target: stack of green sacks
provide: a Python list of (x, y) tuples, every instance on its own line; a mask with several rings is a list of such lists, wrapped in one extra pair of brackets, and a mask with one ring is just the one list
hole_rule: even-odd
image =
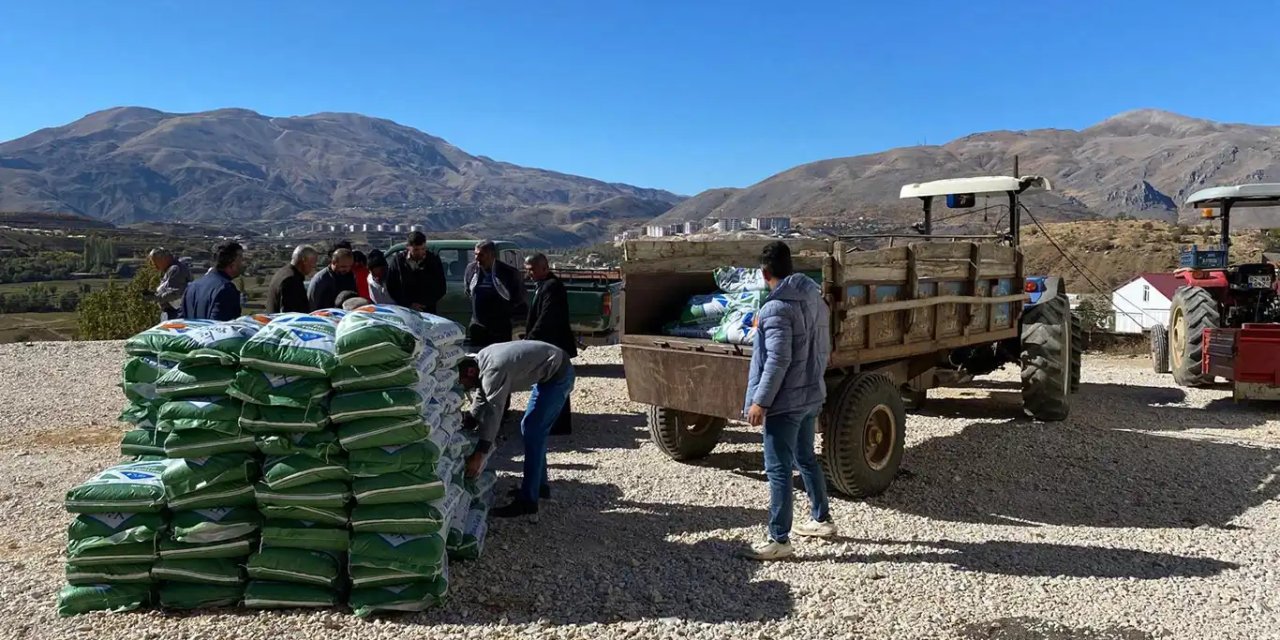
[(159, 603), (165, 608), (188, 609), (235, 605), (241, 601), (246, 581), (243, 568), (256, 543), (261, 520), (255, 506), (253, 486), (261, 471), (253, 436), (240, 427), (241, 401), (229, 395), (229, 388), (237, 375), (239, 351), (267, 324), (266, 316), (247, 316), (232, 321), (196, 328), (183, 334), (182, 342), (172, 341), (165, 348), (179, 363), (156, 382), (157, 393), (167, 400), (158, 411), (158, 427), (165, 433), (164, 450), (170, 461), (162, 476), (172, 521), (171, 531), (160, 543), (159, 559), (151, 575), (158, 581)]
[(352, 586), (349, 603), (359, 616), (380, 610), (419, 611), (439, 603), (447, 593), (447, 560), (445, 543), (451, 506), (444, 504), (453, 467), (445, 455), (449, 440), (440, 428), (443, 407), (435, 398), (441, 349), (461, 342), (462, 328), (455, 323), (399, 307), (372, 305), (353, 310), (339, 325), (335, 344), (339, 367), (334, 372), (331, 418), (338, 426), (340, 442), (347, 451), (355, 503), (349, 561)]
[(249, 558), (247, 569), (250, 580), (243, 603), (250, 608), (330, 607), (341, 602), (344, 583), (342, 569), (348, 544), (350, 486), (345, 458), (329, 419), (329, 375), (336, 363), (333, 338), (342, 311), (326, 310), (313, 314), (282, 314), (245, 345), (241, 355), (241, 369), (229, 392), (244, 402), (239, 424), (247, 432), (253, 434), (258, 450), (266, 456), (262, 478), (255, 487), (256, 506), (264, 520), (259, 549)]
[(129, 403), (121, 414), (119, 420), (133, 426), (122, 437), (120, 447), (122, 455), (136, 460), (164, 459), (164, 434), (156, 429), (159, 408), (165, 401), (157, 394), (155, 383), (175, 366), (175, 362), (161, 359), (153, 354), (135, 355), (128, 358), (123, 365), (121, 387)]
[(76, 517), (68, 528), (66, 577), (69, 585), (61, 591), (58, 604), (59, 614), (66, 616), (98, 610), (131, 610), (152, 602), (152, 569), (156, 562), (158, 541), (168, 525), (164, 511), (165, 496), (162, 476), (169, 463), (163, 460), (127, 462), (110, 468), (69, 490), (64, 505)]

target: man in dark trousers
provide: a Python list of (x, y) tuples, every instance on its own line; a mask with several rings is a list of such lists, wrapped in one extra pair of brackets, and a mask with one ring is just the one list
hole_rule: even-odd
[[(561, 348), (569, 359), (577, 357), (577, 342), (571, 327), (567, 293), (564, 283), (551, 271), (547, 256), (540, 252), (526, 258), (526, 270), (529, 276), (536, 284), (534, 296), (527, 313), (525, 339), (541, 341)], [(554, 435), (568, 435), (572, 431), (570, 398), (566, 397), (563, 407), (550, 433)]]
[(526, 294), (519, 270), (499, 260), (496, 245), (487, 239), (475, 245), (475, 260), (467, 266), (464, 277), (465, 290), (472, 303), (472, 316), (468, 332), (468, 342), (472, 349), (479, 350), (490, 345), (510, 341), (513, 333), (513, 319), (515, 314), (523, 310)]
[(418, 311), (436, 314), (439, 301), (446, 294), (446, 284), (443, 264), (437, 255), (427, 249), (425, 235), (419, 231), (414, 231), (409, 236), (405, 250), (392, 255), (389, 260), (385, 281), (386, 290), (398, 305), (412, 308)]
[(182, 311), (185, 319), (204, 319), (220, 321), (226, 321), (238, 318), (241, 314), (241, 295), (233, 281), (240, 275), (244, 267), (243, 248), (238, 242), (229, 241), (221, 243), (214, 248), (214, 266), (203, 276), (196, 280), (187, 287), (183, 300)]
[(356, 287), (351, 272), (354, 261), (353, 253), (350, 249), (340, 248), (333, 251), (328, 266), (320, 270), (311, 281), (308, 288), (308, 299), (312, 310), (337, 308), (336, 296), (343, 291), (355, 291)]
[(314, 271), (318, 257), (317, 251), (309, 245), (298, 245), (293, 252), (291, 262), (283, 266), (274, 273), (270, 281), (266, 303), (266, 312), (270, 314), (288, 312), (308, 313), (312, 311), (306, 289), (305, 278)]

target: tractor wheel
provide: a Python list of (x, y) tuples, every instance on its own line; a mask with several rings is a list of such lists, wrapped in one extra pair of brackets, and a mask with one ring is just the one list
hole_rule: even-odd
[(1211, 384), (1214, 380), (1214, 376), (1202, 373), (1203, 351), (1203, 329), (1220, 327), (1220, 317), (1218, 303), (1207, 289), (1199, 287), (1182, 287), (1175, 293), (1171, 307), (1169, 336), (1170, 354), (1170, 365), (1175, 381), (1182, 386), (1199, 386)]
[(1078, 315), (1071, 313), (1071, 331), (1070, 350), (1071, 354), (1070, 371), (1070, 393), (1074, 394), (1079, 390), (1081, 378), (1081, 368), (1084, 346), (1083, 329), (1082, 322)]
[(650, 406), (648, 416), (652, 442), (665, 454), (674, 460), (680, 461), (691, 460), (706, 457), (714, 449), (727, 422), (722, 418), (691, 413), (663, 407)]
[(828, 399), (820, 418), (821, 449), (820, 454), (828, 482), (835, 490), (854, 498), (871, 497), (884, 492), (895, 478), (904, 451), (905, 415), (900, 388), (888, 377), (881, 374), (855, 374), (844, 381)]
[(1153, 369), (1156, 374), (1165, 374), (1170, 373), (1170, 357), (1168, 331), (1164, 325), (1156, 324), (1150, 330), (1150, 341)]
[(1067, 343), (1071, 336), (1071, 315), (1068, 301), (1064, 295), (1039, 302), (1024, 313), (1021, 331), (1021, 371), (1023, 411), (1037, 421), (1064, 421), (1069, 413), (1070, 370), (1073, 359)]

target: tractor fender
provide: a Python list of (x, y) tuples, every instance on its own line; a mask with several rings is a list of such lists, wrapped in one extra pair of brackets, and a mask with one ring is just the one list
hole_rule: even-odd
[(1033, 301), (1029, 301), (1023, 306), (1033, 306), (1047, 299), (1052, 299), (1065, 294), (1066, 288), (1065, 283), (1060, 276), (1042, 276), (1044, 288)]

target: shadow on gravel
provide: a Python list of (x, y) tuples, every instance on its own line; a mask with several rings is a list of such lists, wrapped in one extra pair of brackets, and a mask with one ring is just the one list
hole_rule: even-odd
[(578, 377), (598, 378), (607, 379), (624, 379), (625, 375), (623, 367), (621, 363), (602, 363), (600, 364), (589, 364), (575, 365), (575, 372)]
[[(565, 436), (550, 436), (549, 451), (579, 451), (583, 452), (608, 449), (638, 449), (642, 443), (649, 440), (647, 417), (642, 414), (595, 414), (575, 412), (572, 417), (572, 433)], [(513, 411), (509, 413), (501, 428), (501, 446), (512, 451), (511, 456), (521, 448), (520, 421), (522, 414)]]
[(1002, 618), (983, 622), (966, 624), (953, 630), (956, 637), (965, 640), (1151, 640), (1156, 637), (1151, 633), (1130, 627), (1109, 627), (1101, 629), (1068, 627), (1057, 623), (1030, 617), (1018, 617), (1014, 618)]
[(545, 503), (538, 522), (491, 519), (488, 539), (481, 560), (458, 565), (457, 590), (444, 610), (416, 617), (420, 622), (466, 624), (519, 623), (542, 620), (555, 624), (603, 623), (672, 617), (687, 621), (712, 623), (782, 619), (793, 611), (793, 596), (786, 582), (754, 580), (760, 565), (737, 557), (738, 545), (720, 540), (706, 540), (691, 544), (667, 541), (672, 535), (757, 525), (767, 518), (765, 510), (730, 507), (658, 504), (630, 501), (616, 485), (562, 482), (553, 484), (554, 502)]
[(863, 564), (884, 562), (901, 563), (934, 563), (951, 565), (957, 570), (1025, 577), (1119, 578), (1128, 579), (1153, 580), (1175, 577), (1207, 577), (1238, 568), (1236, 564), (1212, 559), (1191, 557), (1129, 549), (1115, 549), (1098, 547), (1005, 541), (970, 543), (943, 541), (933, 542), (845, 539), (853, 543), (902, 547), (927, 547), (928, 551), (909, 551), (882, 553), (805, 556), (801, 561), (830, 561)]

